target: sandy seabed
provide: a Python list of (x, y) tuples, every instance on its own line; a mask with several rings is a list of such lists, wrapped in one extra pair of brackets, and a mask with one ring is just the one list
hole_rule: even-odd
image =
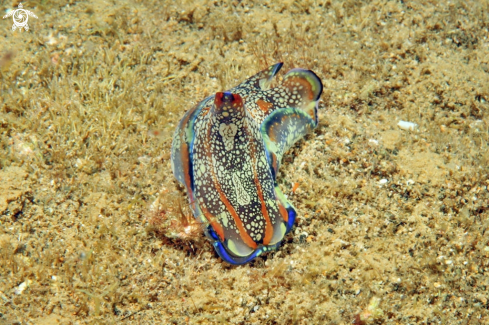
[[(0, 324), (489, 324), (489, 145), (489, 5), (487, 1), (193, 1), (27, 1), (22, 4), (39, 18), (29, 17), (29, 31), (12, 31), (12, 17), (0, 20)], [(230, 88), (275, 62), (284, 62), (283, 72), (298, 66), (315, 71), (325, 84), (320, 107), (320, 125), (286, 154), (277, 181), (299, 212), (297, 223), (279, 250), (243, 266), (230, 266), (221, 260), (200, 231), (182, 237), (181, 226), (191, 222), (184, 192), (175, 182), (170, 165), (171, 136), (183, 113), (208, 95)], [(18, 6), (17, 0), (0, 2), (2, 15)], [(398, 128), (400, 120), (418, 124), (413, 130)]]

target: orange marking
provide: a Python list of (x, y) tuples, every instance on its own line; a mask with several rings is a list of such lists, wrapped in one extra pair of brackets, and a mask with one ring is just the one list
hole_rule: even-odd
[[(249, 235), (246, 231), (242, 222), (240, 218), (237, 214), (234, 208), (229, 201), (216, 181), (215, 183), (216, 189), (218, 192), (221, 200), (225, 205), (227, 209), (233, 217), (233, 218), (240, 233), (240, 235), (244, 242), (250, 247), (256, 250), (257, 246), (257, 245)], [(213, 171), (212, 170), (213, 178), (214, 180), (215, 175)]]
[(216, 106), (217, 107), (221, 106), (222, 102), (222, 99), (224, 95), (223, 92), (217, 92), (215, 95), (214, 102)]
[(272, 155), (272, 167), (275, 171), (276, 174), (277, 172), (277, 158), (275, 154), (274, 153), (270, 154)]
[(288, 222), (288, 213), (285, 207), (284, 207), (280, 201), (279, 202), (279, 210), (285, 222)]
[(310, 110), (309, 114), (314, 121), (315, 119), (315, 114), (316, 116), (315, 111), (314, 109), (312, 110)]
[(276, 142), (276, 135), (274, 131), (274, 127), (279, 124), (275, 123), (274, 123), (270, 126), (269, 131), (269, 133), (268, 134), (269, 138), (272, 142)]
[(216, 219), (204, 206), (200, 205), (200, 207), (205, 217), (218, 235), (220, 237), (221, 241), (224, 241), (224, 231), (222, 227), (217, 221)]
[(259, 107), (260, 109), (266, 113), (273, 107), (273, 104), (269, 102), (267, 102), (261, 99), (259, 99), (256, 103)]
[[(257, 193), (261, 203), (261, 210), (266, 222), (265, 235), (263, 241), (263, 245), (268, 245), (273, 235), (273, 229), (263, 196), (263, 193), (261, 185), (258, 178), (256, 166), (256, 163), (253, 164), (254, 180), (257, 189)], [(255, 162), (255, 155), (254, 148), (250, 148), (250, 152), (252, 161)]]
[(236, 94), (234, 94), (234, 99), (235, 97), (233, 104), (235, 107), (239, 108), (240, 112), (242, 110), (244, 110), (244, 104), (243, 99), (240, 95)]
[(207, 106), (203, 108), (201, 112), (202, 116), (203, 117), (204, 117), (209, 113), (210, 109), (210, 108), (211, 107)]
[[(217, 180), (217, 177), (213, 168), (210, 169), (210, 170), (215, 189), (218, 193), (221, 200), (224, 204), (229, 213), (231, 214), (234, 220), (240, 234), (241, 239), (251, 248), (256, 249), (257, 245), (249, 235), (246, 231), (242, 221), (231, 204), (222, 190)], [(207, 134), (207, 138), (205, 144), (205, 153), (208, 158), (209, 163), (212, 165), (212, 158), (210, 148), (210, 134), (211, 128), (209, 127)]]
[(295, 193), (296, 191), (299, 187), (299, 183), (295, 182), (293, 185), (292, 189), (292, 193), (296, 194)]
[(301, 93), (307, 96), (310, 101), (314, 100), (313, 99), (313, 93), (312, 84), (307, 81), (308, 80), (300, 77), (292, 77), (287, 79), (287, 86), (289, 90), (292, 88), (289, 83), (292, 82), (296, 82), (303, 86), (304, 87)]

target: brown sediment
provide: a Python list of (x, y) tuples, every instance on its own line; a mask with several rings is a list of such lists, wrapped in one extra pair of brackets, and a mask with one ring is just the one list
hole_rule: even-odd
[[(488, 323), (489, 221), (489, 150), (487, 25), (489, 8), (481, 1), (454, 1), (445, 4), (421, 1), (299, 1), (205, 1), (75, 2), (57, 1), (22, 3), (39, 18), (29, 18), (29, 32), (11, 31), (12, 18), (0, 20), (0, 297), (0, 323), (42, 323), (235, 324), (369, 324)], [(295, 67), (313, 70), (324, 82), (317, 129), (285, 154), (277, 177), (281, 188), (298, 210), (297, 224), (280, 249), (241, 267), (230, 267), (219, 259), (202, 235), (183, 239), (157, 226), (182, 228), (171, 218), (180, 218), (174, 202), (186, 202), (172, 176), (169, 156), (172, 133), (185, 111), (210, 94), (230, 88), (279, 60), (284, 62), (283, 72)], [(414, 122), (419, 127), (411, 132), (396, 127), (399, 120)], [(148, 130), (161, 130), (166, 137), (148, 137)], [(1, 10), (16, 8), (17, 3), (7, 3)], [(161, 222), (149, 222), (160, 213)]]

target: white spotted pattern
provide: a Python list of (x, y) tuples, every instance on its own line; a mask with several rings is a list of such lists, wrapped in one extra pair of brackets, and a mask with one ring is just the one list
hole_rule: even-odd
[(236, 125), (232, 123), (228, 125), (224, 124), (226, 123), (221, 123), (219, 127), (219, 134), (221, 135), (224, 142), (225, 149), (228, 151), (232, 150), (234, 145), (234, 139), (237, 132), (237, 127)]
[(237, 201), (241, 206), (248, 205), (250, 202), (250, 197), (244, 188), (239, 178), (236, 174), (232, 174), (232, 180), (235, 190)]
[[(321, 82), (313, 72), (301, 69), (294, 69), (285, 75), (281, 84), (269, 90), (272, 77), (280, 70), (281, 64), (277, 64), (257, 74), (231, 90), (207, 98), (185, 114), (176, 130), (172, 147), (172, 167), (177, 180), (186, 186), (194, 215), (207, 224), (211, 223), (221, 239), (223, 244), (232, 255), (246, 256), (252, 253), (257, 246), (263, 251), (273, 247), (281, 241), (286, 232), (290, 231), (291, 224), (285, 223), (283, 212), (295, 214), (293, 207), (282, 194), (275, 180), (275, 176), (283, 153), (295, 142), (317, 125), (317, 102), (322, 89)], [(272, 156), (276, 157), (275, 166), (272, 166)], [(233, 258), (226, 260), (233, 264)]]

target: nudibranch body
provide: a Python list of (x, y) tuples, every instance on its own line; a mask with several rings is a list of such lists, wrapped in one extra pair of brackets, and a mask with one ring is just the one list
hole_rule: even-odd
[(211, 239), (216, 250), (223, 260), (232, 264), (244, 264), (265, 252), (277, 249), (285, 235), (291, 230), (296, 217), (296, 212), (293, 206), (282, 193), (276, 182), (276, 177), (282, 156), (294, 143), (317, 126), (318, 121), (317, 112), (319, 98), (323, 88), (320, 80), (313, 71), (302, 69), (292, 69), (283, 78), (282, 82), (276, 88), (270, 88), (272, 79), (282, 67), (282, 63), (278, 63), (250, 78), (236, 87), (224, 92), (219, 92), (205, 99), (183, 116), (174, 135), (172, 147), (172, 169), (176, 179), (186, 187), (193, 214), (206, 226), (206, 235)]

